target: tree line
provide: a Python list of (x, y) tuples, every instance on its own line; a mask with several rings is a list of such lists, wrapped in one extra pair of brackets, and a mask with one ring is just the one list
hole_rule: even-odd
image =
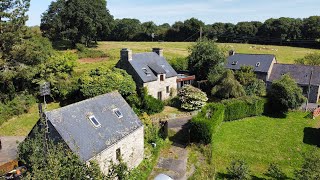
[(203, 36), (218, 42), (249, 43), (284, 45), (310, 47), (319, 47), (320, 29), (320, 16), (312, 16), (303, 19), (286, 17), (276, 18), (271, 18), (262, 23), (258, 21), (231, 23), (223, 23), (219, 22), (212, 24), (206, 24), (202, 21), (195, 18), (191, 18), (184, 21), (178, 21), (171, 25), (167, 23), (157, 25), (152, 21), (142, 22), (137, 19), (126, 18), (120, 19), (114, 19), (107, 8), (107, 4), (105, 0), (97, 0), (90, 2), (82, 0), (74, 0), (70, 1), (58, 0), (51, 3), (47, 11), (43, 13), (40, 27), (44, 36), (49, 38), (51, 41), (70, 40), (73, 45), (77, 43), (82, 43), (87, 45), (93, 41), (103, 40), (122, 41), (196, 41), (199, 37), (201, 28)]

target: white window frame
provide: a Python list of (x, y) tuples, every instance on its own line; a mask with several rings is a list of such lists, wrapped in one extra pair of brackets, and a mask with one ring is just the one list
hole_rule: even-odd
[[(101, 124), (98, 120), (94, 115), (89, 116), (88, 118), (95, 128), (97, 128), (101, 127)], [(99, 124), (97, 125), (93, 122), (92, 118), (96, 119), (94, 120)]]

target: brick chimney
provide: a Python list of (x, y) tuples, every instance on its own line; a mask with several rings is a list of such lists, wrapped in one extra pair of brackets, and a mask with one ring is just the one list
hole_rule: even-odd
[(152, 48), (152, 52), (158, 53), (157, 54), (161, 57), (163, 57), (163, 49), (161, 48)]
[(132, 50), (131, 50), (127, 48), (123, 48), (120, 52), (120, 54), (121, 60), (128, 61), (132, 60)]

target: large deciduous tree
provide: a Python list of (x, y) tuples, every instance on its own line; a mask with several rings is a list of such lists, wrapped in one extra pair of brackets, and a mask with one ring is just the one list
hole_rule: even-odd
[(271, 87), (268, 92), (269, 103), (274, 113), (278, 113), (283, 114), (287, 113), (289, 109), (296, 109), (300, 107), (305, 100), (306, 99), (302, 94), (302, 90), (297, 84), (288, 74), (282, 76), (282, 78), (272, 83)]
[(118, 20), (118, 18), (115, 22), (115, 26), (110, 36), (111, 39), (113, 40), (124, 41), (128, 41), (133, 40), (136, 35), (141, 31), (141, 22), (137, 19), (133, 19), (125, 18)]
[(80, 43), (86, 44), (88, 46), (93, 40), (96, 41), (102, 39), (106, 39), (108, 35), (111, 31), (113, 24), (113, 18), (110, 14), (107, 8), (106, 0), (95, 0), (91, 1), (81, 0), (58, 0), (51, 3), (48, 10), (42, 15), (41, 24), (41, 29), (44, 35), (49, 38), (53, 41), (65, 39), (70, 40), (73, 44)]
[(207, 80), (209, 74), (216, 77), (217, 78), (212, 78), (216, 80), (220, 77), (221, 74), (224, 70), (224, 64), (226, 60), (226, 58), (224, 54), (214, 42), (210, 40), (206, 39), (201, 39), (203, 40), (199, 40), (196, 44), (189, 48), (190, 54), (188, 57), (188, 67), (190, 71), (190, 73), (195, 74), (197, 79), (200, 80)]

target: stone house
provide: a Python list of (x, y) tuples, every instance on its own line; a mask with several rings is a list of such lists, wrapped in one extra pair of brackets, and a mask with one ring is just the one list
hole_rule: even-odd
[(236, 71), (234, 70), (239, 70), (241, 66), (252, 66), (254, 69), (254, 71), (258, 78), (266, 82), (267, 82), (270, 76), (273, 65), (278, 62), (277, 61), (275, 55), (269, 54), (245, 54), (235, 53), (234, 51), (230, 51), (229, 56), (227, 59), (226, 68), (229, 69)]
[(133, 54), (131, 50), (126, 48), (121, 50), (120, 54), (121, 58), (117, 64), (116, 67), (126, 70), (133, 78), (136, 83), (138, 88), (146, 87), (148, 91), (148, 94), (152, 96), (157, 99), (164, 100), (176, 95), (178, 82), (181, 84), (182, 81), (186, 81), (191, 82), (189, 78), (179, 78), (177, 73), (166, 60), (163, 55), (163, 50), (159, 48), (153, 48), (151, 52), (145, 53), (141, 53)]
[[(289, 74), (303, 90), (303, 94), (307, 97), (309, 92), (309, 102), (312, 103), (316, 103), (319, 101), (320, 91), (320, 66), (296, 65), (298, 64), (279, 64), (275, 63), (273, 67), (270, 78), (269, 77), (268, 84), (270, 85), (272, 81), (282, 78), (280, 77), (285, 74)], [(310, 84), (310, 94), (309, 91), (309, 82)]]
[(130, 107), (118, 92), (113, 92), (102, 95), (73, 104), (54, 110), (44, 113), (44, 116), (48, 125), (49, 137), (55, 141), (61, 142), (65, 143), (70, 150), (79, 155), (80, 159), (87, 163), (92, 160), (96, 160), (98, 163), (102, 172), (107, 174), (110, 161), (117, 162), (120, 157), (125, 161), (130, 169), (138, 166), (143, 159), (144, 153), (144, 128), (142, 123)]

